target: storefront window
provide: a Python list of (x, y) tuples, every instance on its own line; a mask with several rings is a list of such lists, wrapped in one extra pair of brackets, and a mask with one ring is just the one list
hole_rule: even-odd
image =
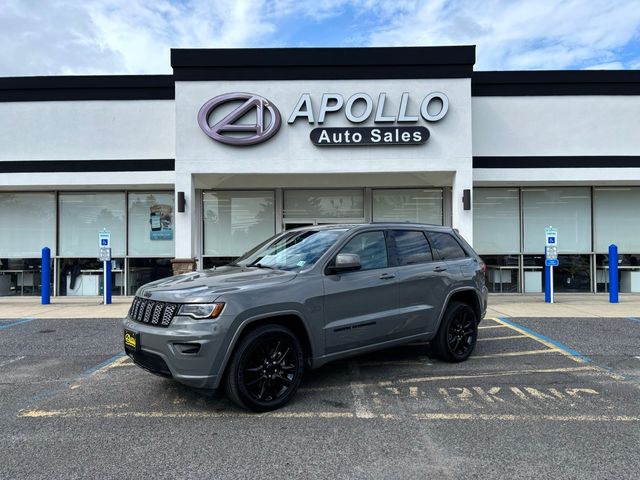
[(283, 215), (285, 219), (343, 219), (347, 218), (352, 219), (360, 219), (364, 217), (364, 199), (363, 190), (359, 189), (355, 190), (285, 190), (284, 195), (284, 208)]
[[(66, 296), (97, 296), (103, 294), (104, 282), (104, 276), (103, 263), (95, 258), (64, 258), (59, 260), (59, 280), (58, 289), (59, 295)], [(112, 294), (117, 295), (124, 295), (124, 258), (114, 258), (111, 262), (112, 273), (110, 281)]]
[(486, 271), (487, 287), (491, 293), (518, 293), (520, 290), (519, 267), (519, 255), (482, 255), (482, 258), (486, 265)]
[(553, 188), (528, 188), (522, 190), (523, 198), (524, 232), (524, 252), (529, 253), (544, 252), (545, 241), (544, 232), (545, 227), (552, 226), (558, 228), (558, 253), (586, 253), (591, 252), (591, 204), (590, 187), (555, 187)]
[(443, 225), (443, 193), (441, 189), (377, 189), (372, 191), (373, 205), (373, 222), (405, 222)]
[(42, 247), (49, 247), (55, 256), (55, 235), (56, 229), (55, 210), (55, 195), (51, 193), (0, 193), (0, 222), (2, 234), (0, 238), (0, 251), (2, 256), (22, 258), (35, 257), (41, 257)]
[(174, 205), (174, 192), (136, 192), (128, 194), (128, 255), (133, 256), (146, 256), (150, 257), (161, 256), (173, 256), (175, 251), (174, 244), (175, 240)]
[(640, 204), (640, 188), (596, 188), (594, 194), (595, 252), (600, 253), (607, 253), (609, 245), (616, 244), (620, 253), (640, 252), (640, 214), (638, 208)]
[(171, 262), (169, 258), (131, 258), (128, 262), (129, 267), (128, 282), (129, 295), (134, 295), (138, 288), (147, 283), (173, 275), (172, 274)]
[[(619, 291), (623, 293), (640, 293), (640, 254), (620, 254), (618, 258), (618, 277)], [(596, 292), (608, 292), (610, 289), (609, 254), (598, 254), (596, 257)]]
[(520, 216), (519, 193), (518, 189), (502, 188), (478, 188), (474, 190), (473, 199), (474, 249), (481, 254), (497, 254), (516, 253), (520, 251)]
[(275, 224), (274, 191), (217, 191), (203, 193), (204, 229), (204, 254), (209, 256), (224, 257), (238, 257), (275, 233)]
[(59, 237), (60, 241), (59, 255), (63, 257), (97, 257), (99, 252), (98, 239), (98, 233), (104, 229), (111, 233), (111, 241), (112, 257), (121, 257), (125, 255), (125, 193), (61, 193), (59, 197), (60, 225)]

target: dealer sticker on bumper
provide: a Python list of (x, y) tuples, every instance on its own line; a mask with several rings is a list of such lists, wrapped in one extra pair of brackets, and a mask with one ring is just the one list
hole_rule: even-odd
[(124, 330), (124, 347), (135, 351), (139, 350), (139, 334), (128, 330)]

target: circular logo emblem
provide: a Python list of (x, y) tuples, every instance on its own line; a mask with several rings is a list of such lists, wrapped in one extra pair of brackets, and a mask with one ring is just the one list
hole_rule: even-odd
[[(230, 145), (252, 145), (264, 142), (276, 134), (281, 125), (281, 116), (279, 110), (265, 98), (251, 93), (227, 93), (213, 98), (206, 102), (200, 109), (198, 115), (198, 124), (205, 134), (219, 142)], [(211, 125), (210, 118), (217, 107), (230, 102), (243, 102)], [(255, 111), (255, 123), (239, 123), (243, 117), (250, 116)], [(265, 121), (270, 121), (266, 126)]]

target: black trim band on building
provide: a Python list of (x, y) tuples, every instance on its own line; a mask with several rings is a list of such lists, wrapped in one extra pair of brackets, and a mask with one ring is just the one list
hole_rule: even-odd
[(175, 159), (143, 159), (121, 160), (100, 160), (51, 160), (43, 161), (39, 160), (35, 161), (0, 161), (0, 173), (52, 173), (57, 172), (61, 173), (72, 172), (121, 172), (154, 171), (175, 171)]
[(28, 77), (10, 77), (0, 78), (0, 102), (51, 101), (96, 100), (173, 100), (175, 96), (175, 85), (172, 75), (111, 75), (107, 76), (50, 76)]
[(640, 95), (640, 70), (604, 70), (600, 71), (582, 70), (567, 71), (515, 71), (493, 72), (474, 72), (472, 78), (472, 96), (553, 96), (576, 95)]
[(453, 46), (449, 47), (388, 47), (366, 48), (311, 48), (219, 49), (171, 49), (171, 63), (176, 81), (227, 80), (308, 80), (349, 79), (402, 79), (425, 78), (471, 78), (475, 61), (475, 46)]
[(521, 156), (473, 156), (473, 168), (501, 169), (552, 168), (640, 168), (640, 156)]

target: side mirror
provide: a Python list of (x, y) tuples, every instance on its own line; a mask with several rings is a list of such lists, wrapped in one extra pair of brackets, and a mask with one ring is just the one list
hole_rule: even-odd
[(346, 253), (341, 253), (336, 256), (334, 262), (329, 268), (329, 273), (338, 273), (342, 272), (353, 271), (361, 269), (361, 264), (359, 255)]

